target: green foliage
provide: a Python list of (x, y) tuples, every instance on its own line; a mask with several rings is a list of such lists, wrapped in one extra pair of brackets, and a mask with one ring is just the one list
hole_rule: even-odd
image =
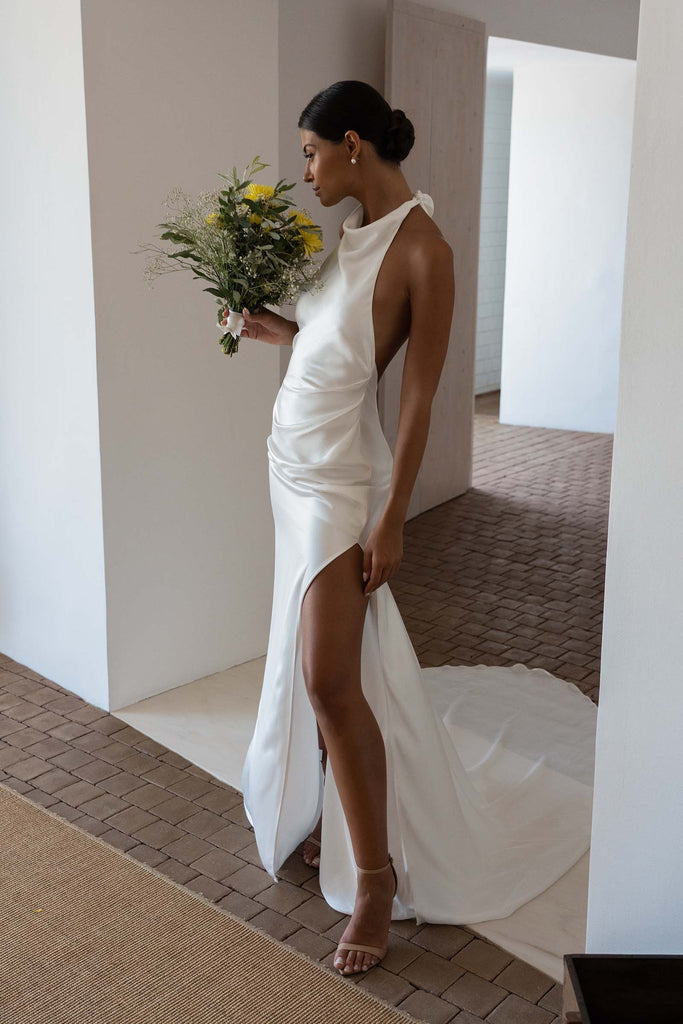
[[(253, 185), (253, 175), (269, 166), (256, 156), (240, 178), (234, 165), (231, 176), (219, 174), (228, 184), (228, 188), (200, 193), (194, 201), (176, 186), (163, 202), (175, 213), (171, 220), (157, 225), (164, 230), (159, 238), (181, 248), (167, 250), (149, 242), (136, 252), (151, 252), (154, 257), (144, 273), (148, 281), (162, 273), (182, 269), (191, 269), (194, 278), (209, 281), (210, 287), (202, 289), (215, 297), (219, 307), (218, 320), (225, 319), (228, 308), (240, 312), (243, 307), (255, 310), (266, 306), (292, 302), (301, 289), (316, 289), (319, 267), (313, 260), (313, 254), (322, 248), (322, 229), (312, 222), (306, 211), (297, 210), (293, 201), (284, 195), (296, 186), (281, 179), (273, 187)], [(231, 355), (238, 349), (238, 336), (226, 331), (219, 341), (225, 352)]]

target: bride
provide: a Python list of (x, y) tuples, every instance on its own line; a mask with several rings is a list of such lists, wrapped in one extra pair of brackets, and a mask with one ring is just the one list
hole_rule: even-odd
[[(431, 406), (447, 353), (455, 298), (454, 254), (432, 217), (432, 197), (411, 189), (399, 166), (415, 142), (412, 122), (365, 82), (337, 81), (312, 98), (298, 120), (305, 166), (303, 178), (325, 208), (352, 196), (358, 205), (340, 224), (339, 242), (321, 268), (322, 290), (300, 295), (294, 322), (270, 310), (245, 311), (242, 336), (294, 349), (276, 401), (268, 447), (271, 498), (276, 532), (276, 560), (271, 623), (260, 709), (241, 779), (245, 805), (264, 865), (271, 875), (304, 838), (303, 859), (320, 869), (321, 892), (332, 906), (351, 914), (333, 962), (343, 975), (369, 970), (385, 956), (390, 920), (397, 917), (457, 923), (505, 916), (556, 880), (586, 851), (590, 827), (591, 761), (595, 706), (576, 687), (539, 669), (448, 666), (421, 670), (387, 583), (402, 564), (404, 521), (429, 434)], [(380, 429), (376, 383), (407, 338), (398, 431), (393, 457)]]

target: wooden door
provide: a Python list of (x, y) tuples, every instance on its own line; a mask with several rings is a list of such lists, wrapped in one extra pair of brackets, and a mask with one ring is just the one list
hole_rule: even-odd
[[(402, 108), (415, 126), (415, 145), (401, 167), (413, 191), (419, 188), (434, 199), (434, 218), (454, 252), (455, 282), (455, 303), (449, 350), (433, 405), (429, 437), (408, 510), (408, 519), (467, 490), (471, 485), (475, 349), (487, 36), (485, 23), (406, 0), (389, 0), (386, 42), (385, 97), (393, 108)], [(406, 348), (405, 344), (381, 377), (378, 394), (381, 423), (393, 452), (399, 413), (401, 381)]]

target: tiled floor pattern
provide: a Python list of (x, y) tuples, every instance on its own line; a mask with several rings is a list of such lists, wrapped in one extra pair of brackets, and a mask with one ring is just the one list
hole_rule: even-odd
[[(474, 486), (463, 496), (427, 512), (406, 525), (404, 563), (391, 585), (423, 664), (511, 664), (518, 661), (570, 678), (597, 701), (603, 580), (612, 436), (509, 426), (497, 423), (496, 394), (476, 399)], [(331, 909), (321, 896), (316, 871), (306, 866), (297, 850), (282, 868), (283, 879), (275, 885), (261, 866), (239, 792), (114, 717), (88, 704), (38, 674), (0, 654), (0, 781), (237, 915), (331, 967), (335, 946), (349, 918)], [(559, 1024), (561, 985), (463, 926), (420, 925), (400, 920), (391, 925), (389, 951), (381, 967), (349, 979), (397, 1005), (417, 1019), (438, 1024)]]
[(497, 422), (498, 393), (478, 396), (475, 407), (473, 486), (464, 494), (423, 514), (406, 523), (403, 563), (391, 586), (422, 664), (522, 664), (541, 668), (572, 681), (597, 702), (598, 693), (604, 578), (613, 435), (504, 425)]

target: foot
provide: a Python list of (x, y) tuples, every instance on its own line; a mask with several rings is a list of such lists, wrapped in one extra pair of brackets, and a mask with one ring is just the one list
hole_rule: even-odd
[[(352, 916), (339, 942), (363, 944), (382, 948), (386, 946), (391, 918), (391, 911), (395, 889), (394, 874), (388, 862), (385, 870), (374, 874), (358, 874), (357, 892)], [(380, 956), (356, 950), (347, 950), (341, 949), (334, 958), (334, 966), (343, 974), (361, 973), (368, 970), (380, 961)]]
[[(316, 826), (309, 838), (304, 841), (302, 856), (306, 864), (313, 867), (319, 867), (320, 861), (320, 849), (322, 822), (322, 813)], [(317, 843), (309, 842), (311, 838), (317, 840)]]

